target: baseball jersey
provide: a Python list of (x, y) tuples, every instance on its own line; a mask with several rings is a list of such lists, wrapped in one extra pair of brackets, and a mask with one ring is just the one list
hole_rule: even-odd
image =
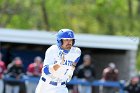
[[(61, 62), (62, 58), (62, 51), (64, 54), (64, 62), (63, 66), (67, 69), (65, 69), (61, 72), (67, 72), (67, 70), (69, 70), (72, 66), (73, 62), (77, 63), (79, 61), (81, 53), (81, 50), (77, 47), (72, 47), (69, 51), (61, 49), (61, 48), (56, 45), (52, 45), (52, 46), (48, 48), (45, 54), (45, 57), (43, 67), (47, 67), (46, 66), (48, 67), (55, 64), (55, 63), (60, 62)], [(64, 76), (58, 79), (59, 78), (52, 77), (52, 74), (47, 70), (46, 72), (43, 68), (42, 72), (42, 76), (47, 78), (49, 80), (55, 81), (59, 82), (58, 81), (62, 82), (66, 82), (68, 78)]]

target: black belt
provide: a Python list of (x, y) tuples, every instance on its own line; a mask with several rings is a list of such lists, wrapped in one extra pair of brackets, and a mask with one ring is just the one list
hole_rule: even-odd
[[(58, 85), (58, 82), (50, 81), (49, 84), (56, 86)], [(45, 81), (47, 80), (43, 77), (41, 77), (42, 81), (46, 82)], [(65, 82), (61, 82), (61, 85), (65, 85), (67, 83)]]

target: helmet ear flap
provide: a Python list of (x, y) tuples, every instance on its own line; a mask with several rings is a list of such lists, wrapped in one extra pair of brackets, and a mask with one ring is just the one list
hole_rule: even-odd
[(63, 40), (61, 38), (60, 42), (62, 46), (63, 44)]

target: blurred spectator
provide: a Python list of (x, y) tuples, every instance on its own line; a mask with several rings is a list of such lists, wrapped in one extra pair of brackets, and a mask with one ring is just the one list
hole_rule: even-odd
[[(102, 81), (118, 81), (118, 69), (117, 69), (115, 64), (113, 63), (109, 63), (108, 67), (103, 70), (103, 74)], [(116, 89), (117, 88), (112, 87), (104, 86), (105, 87), (101, 86), (100, 87), (100, 93), (115, 93)]]
[(140, 93), (140, 80), (138, 76), (134, 76), (136, 77), (132, 77), (130, 81), (124, 88), (124, 90), (128, 93)]
[(21, 57), (15, 57), (12, 62), (8, 65), (8, 68), (6, 77), (9, 78), (14, 79), (12, 80), (7, 80), (5, 81), (6, 85), (5, 86), (6, 90), (5, 88), (5, 93), (19, 93), (20, 89), (23, 84), (24, 83), (19, 80), (22, 79), (24, 74), (24, 70), (22, 62), (23, 61), (19, 58)]
[[(83, 60), (83, 64), (78, 67), (75, 73), (78, 79), (80, 79), (84, 81), (93, 82), (93, 81), (95, 78), (95, 69), (91, 59), (91, 56), (89, 54), (85, 54), (87, 55), (84, 55)], [(79, 93), (92, 93), (92, 86), (88, 85), (78, 85), (78, 89)]]
[[(31, 77), (29, 78), (38, 77), (38, 79), (41, 75), (41, 71), (43, 66), (42, 62), (42, 58), (38, 56), (34, 58), (34, 62), (29, 65), (27, 71), (27, 75)], [(36, 82), (32, 81), (34, 82), (29, 81), (29, 83), (28, 81), (26, 85), (27, 87), (27, 93), (35, 93), (35, 89), (38, 83), (39, 82)]]
[(2, 78), (3, 78), (3, 75), (6, 70), (5, 64), (2, 60), (2, 53), (0, 51), (0, 93), (3, 93), (4, 85)]

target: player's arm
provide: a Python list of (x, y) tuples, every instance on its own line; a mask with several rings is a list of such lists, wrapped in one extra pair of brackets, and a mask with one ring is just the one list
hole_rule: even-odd
[(72, 68), (75, 69), (76, 66), (80, 59), (81, 53), (80, 49), (79, 51), (80, 51), (79, 55), (72, 64)]
[(43, 70), (46, 75), (51, 74), (52, 74), (52, 75), (57, 77), (57, 74), (55, 73), (58, 73), (58, 69), (63, 67), (60, 66), (62, 65), (57, 63), (55, 64), (45, 65)]
[(71, 67), (70, 68), (67, 72), (67, 77), (68, 75), (67, 80), (68, 83), (71, 79), (73, 75), (73, 73), (75, 69), (77, 62), (73, 62)]
[(43, 68), (43, 70), (46, 75), (50, 74), (54, 74), (58, 69), (59, 67), (60, 69), (60, 65), (56, 64), (52, 64), (54, 65), (45, 65)]
[(71, 69), (69, 69), (67, 73), (68, 77), (67, 83), (68, 82), (71, 80), (71, 79), (73, 75), (73, 73), (78, 62), (80, 58), (81, 54), (81, 50), (79, 48), (78, 54), (79, 52), (79, 55), (72, 64)]
[(51, 47), (49, 48), (48, 48), (45, 54), (45, 56), (43, 68), (42, 70), (46, 75), (54, 73), (55, 70), (58, 70), (55, 68), (58, 68), (57, 64), (55, 67), (54, 62), (53, 55), (54, 51)]

